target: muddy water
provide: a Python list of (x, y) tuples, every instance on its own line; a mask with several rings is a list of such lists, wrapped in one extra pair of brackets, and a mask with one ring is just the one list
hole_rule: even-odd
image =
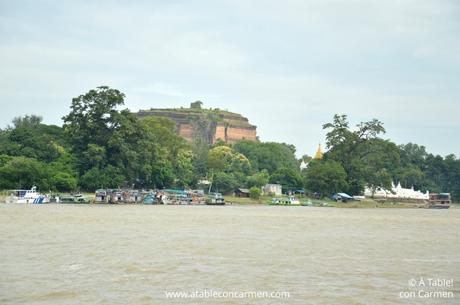
[[(0, 304), (352, 304), (460, 304), (460, 209), (439, 210), (355, 209), (256, 206), (228, 206), (222, 207), (190, 206), (28, 205), (0, 204)], [(289, 299), (224, 297), (223, 292), (289, 292)], [(426, 285), (429, 278), (454, 281), (451, 287), (411, 287), (410, 279), (424, 280)], [(221, 292), (220, 297), (201, 299), (168, 298), (166, 292), (189, 292), (201, 297), (214, 291)], [(455, 297), (427, 298), (417, 295), (420, 288), (425, 290), (450, 291)], [(414, 297), (405, 293), (417, 292)]]

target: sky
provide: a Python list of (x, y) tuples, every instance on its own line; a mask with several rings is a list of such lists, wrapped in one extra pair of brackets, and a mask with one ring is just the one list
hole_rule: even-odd
[(375, 118), (383, 122), (387, 132), (383, 137), (400, 144), (411, 142), (426, 146), (428, 151), (437, 154), (460, 154), (460, 1), (436, 0), (350, 0), (218, 1), (44, 1), (0, 0), (0, 128), (6, 127), (14, 117), (29, 114), (41, 115), (45, 123), (62, 125), (61, 117), (69, 112), (71, 99), (101, 85), (119, 89), (126, 94), (125, 106), (133, 111), (151, 108), (188, 107), (191, 102), (201, 100), (205, 107), (225, 109), (243, 114), (254, 125), (261, 140), (295, 144), (298, 155), (313, 155), (319, 143), (325, 143), (325, 132), (321, 126), (332, 120), (334, 114), (347, 114), (352, 125)]

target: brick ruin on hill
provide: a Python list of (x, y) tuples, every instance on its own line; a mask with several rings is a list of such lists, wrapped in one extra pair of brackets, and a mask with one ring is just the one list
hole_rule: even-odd
[(203, 109), (201, 101), (191, 103), (190, 108), (181, 108), (159, 109), (141, 110), (135, 114), (140, 119), (151, 116), (162, 117), (170, 119), (176, 123), (176, 129), (177, 133), (189, 141), (193, 141), (200, 138), (205, 140), (210, 144), (214, 144), (220, 139), (229, 144), (231, 144), (243, 139), (255, 141), (257, 139), (256, 126), (250, 124), (248, 119), (239, 114), (218, 109)]

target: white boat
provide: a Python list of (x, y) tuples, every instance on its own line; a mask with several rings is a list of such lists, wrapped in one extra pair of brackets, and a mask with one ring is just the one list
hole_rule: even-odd
[(290, 196), (286, 199), (287, 198), (272, 198), (272, 203), (271, 201), (270, 205), (300, 205), (300, 201), (295, 197), (294, 196)]
[(288, 200), (289, 204), (294, 205), (300, 205), (300, 201), (295, 197), (293, 196), (289, 196)]
[(36, 204), (49, 203), (50, 201), (48, 196), (44, 195), (42, 195), (36, 191), (36, 187), (34, 186), (29, 190), (12, 190), (10, 191), (11, 195), (7, 198), (6, 202), (9, 203), (31, 203)]

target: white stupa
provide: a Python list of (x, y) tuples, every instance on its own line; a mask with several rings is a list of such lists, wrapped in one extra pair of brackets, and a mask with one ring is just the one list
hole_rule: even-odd
[(373, 193), (371, 188), (367, 187), (365, 189), (364, 195), (367, 197), (371, 197), (378, 198), (401, 199), (427, 200), (429, 200), (429, 192), (428, 190), (424, 193), (419, 190), (415, 191), (413, 186), (409, 189), (403, 188), (399, 182), (396, 187), (393, 182), (391, 191), (378, 186)]

